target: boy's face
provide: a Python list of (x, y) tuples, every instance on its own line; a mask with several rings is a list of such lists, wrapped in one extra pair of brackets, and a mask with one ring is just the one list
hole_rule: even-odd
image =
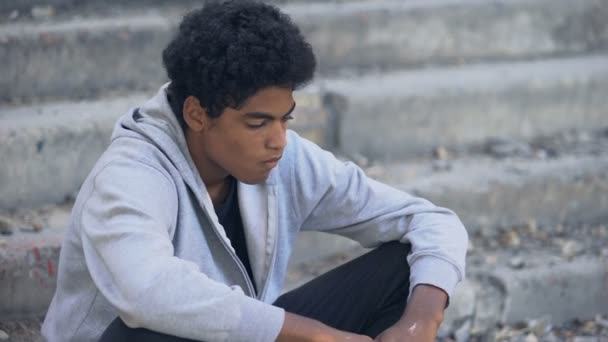
[(287, 123), (295, 106), (292, 90), (288, 88), (270, 87), (262, 89), (248, 99), (240, 109), (226, 108), (219, 118), (213, 119), (204, 114), (201, 118), (203, 122), (201, 130), (192, 132), (192, 125), (189, 139), (197, 146), (190, 151), (195, 159), (204, 163), (196, 162), (204, 182), (205, 176), (215, 178), (231, 175), (240, 181), (249, 184), (256, 184), (265, 181), (273, 168), (277, 165), (287, 143), (286, 138)]

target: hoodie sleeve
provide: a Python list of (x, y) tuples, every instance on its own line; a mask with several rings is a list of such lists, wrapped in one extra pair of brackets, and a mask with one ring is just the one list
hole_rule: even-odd
[(413, 250), (408, 257), (410, 268), (410, 294), (417, 284), (429, 284), (442, 288), (450, 297), (458, 282), (464, 279), (465, 271), (465, 259), (468, 241), (467, 232), (456, 214), (445, 208), (439, 207), (424, 199), (415, 197), (367, 177), (361, 169), (352, 163), (339, 161), (330, 153), (293, 133), (290, 137), (294, 155), (293, 166), (294, 192), (305, 205), (301, 206), (302, 230), (314, 230), (338, 234), (353, 239), (365, 247), (374, 247), (389, 241), (410, 242)]
[(101, 294), (111, 303), (127, 326), (135, 328), (141, 327), (171, 335), (197, 340), (212, 341), (271, 341), (276, 338), (283, 323), (284, 310), (246, 296), (239, 287), (230, 287), (208, 278), (194, 263), (175, 257), (170, 234), (176, 223), (178, 199), (175, 186), (164, 173), (151, 166), (135, 161), (124, 161), (110, 163), (95, 176), (93, 189), (85, 204), (80, 218), (82, 245), (87, 265), (94, 282)]

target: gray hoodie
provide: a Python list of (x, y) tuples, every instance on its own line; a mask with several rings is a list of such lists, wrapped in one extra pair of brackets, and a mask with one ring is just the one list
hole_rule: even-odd
[(365, 247), (373, 247), (388, 241), (411, 242), (413, 249), (407, 260), (411, 267), (411, 288), (421, 283), (434, 285), (451, 294), (455, 286), (464, 277), (467, 233), (455, 213), (370, 179), (354, 164), (338, 160), (331, 154), (289, 130), (283, 157), (265, 183), (256, 185), (238, 184), (239, 202), (257, 294), (219, 223), (210, 198), (189, 154), (183, 133), (168, 104), (165, 86), (137, 111), (133, 110), (120, 118), (115, 127), (111, 144), (96, 164), (82, 186), (75, 203), (60, 255), (57, 288), (42, 328), (43, 335), (49, 341), (96, 341), (110, 322), (119, 316), (129, 327), (140, 327), (186, 338), (208, 341), (274, 341), (282, 327), (285, 311), (271, 305), (281, 293), (290, 254), (299, 231), (314, 230), (338, 234), (355, 240)]

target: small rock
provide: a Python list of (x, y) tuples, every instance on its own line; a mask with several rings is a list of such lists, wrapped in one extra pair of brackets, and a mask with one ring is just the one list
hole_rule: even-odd
[(539, 149), (535, 151), (535, 156), (538, 160), (539, 159), (543, 160), (548, 158), (549, 154), (546, 149)]
[(445, 339), (448, 339), (452, 332), (452, 330), (451, 325), (447, 324), (441, 324), (437, 332), (437, 338), (442, 340), (445, 342)]
[(10, 20), (14, 20), (18, 18), (19, 16), (19, 12), (18, 10), (14, 10), (9, 14), (8, 19)]
[(0, 248), (6, 247), (8, 244), (8, 242), (6, 240), (2, 239), (0, 239)]
[(549, 239), (549, 233), (545, 232), (547, 231), (540, 230), (535, 234), (535, 238), (542, 241), (545, 241)]
[(22, 232), (29, 233), (35, 233), (36, 231), (34, 227), (30, 225), (28, 226), (22, 226), (18, 229)]
[(56, 33), (52, 32), (40, 32), (38, 36), (39, 41), (42, 46), (49, 47), (56, 46), (62, 42), (63, 38), (63, 37)]
[(574, 332), (568, 329), (567, 329), (560, 331), (560, 335), (562, 335), (566, 339), (571, 342), (574, 338), (576, 335)]
[(39, 232), (43, 230), (43, 224), (42, 224), (38, 222), (34, 222), (36, 223), (32, 223), (32, 228), (33, 228), (35, 232)]
[(8, 340), (10, 337), (5, 331), (1, 330), (0, 331), (0, 340)]
[(530, 219), (526, 224), (526, 229), (528, 232), (529, 233), (533, 235), (536, 235), (538, 231), (538, 226), (536, 220), (532, 219)]
[(516, 174), (522, 175), (529, 174), (530, 170), (530, 167), (528, 166), (522, 165), (518, 165), (517, 164), (513, 165), (507, 166), (507, 170), (508, 170)]
[(495, 157), (500, 158), (504, 158), (514, 156), (527, 156), (531, 155), (531, 149), (529, 145), (519, 142), (515, 140), (504, 138), (492, 138), (487, 141), (485, 148), (485, 152)]
[(13, 221), (9, 218), (8, 217), (0, 216), (0, 234), (3, 235), (12, 235), (16, 225), (14, 221)]
[(483, 225), (480, 229), (480, 236), (486, 239), (493, 239), (494, 237), (495, 231), (493, 227), (488, 225)]
[(434, 159), (431, 164), (434, 171), (450, 171), (452, 168), (452, 164), (448, 160), (440, 159)]
[(577, 336), (572, 339), (572, 342), (598, 342), (598, 338), (597, 337), (587, 336)]
[(29, 214), (23, 218), (23, 222), (26, 224), (18, 229), (22, 230), (20, 231), (32, 233), (37, 233), (43, 230), (45, 226), (38, 214), (36, 215), (29, 213), (31, 214)]
[(482, 331), (476, 330), (471, 331), (470, 341), (498, 341), (497, 334), (499, 333), (495, 327), (491, 327), (487, 329)]
[(494, 333), (494, 338), (485, 340), (504, 341), (509, 341), (515, 338), (516, 337), (520, 336), (519, 332), (514, 330), (509, 326), (504, 326), (499, 330)]
[(31, 16), (37, 19), (48, 18), (54, 15), (55, 12), (53, 7), (51, 6), (35, 6), (31, 8)]
[(575, 132), (571, 131), (565, 131), (567, 132), (563, 132), (560, 134), (560, 138), (563, 142), (567, 143), (571, 143), (570, 144), (576, 141), (576, 137)]
[(524, 339), (524, 342), (538, 342), (538, 339), (535, 334), (531, 333), (528, 333)]
[(592, 139), (591, 135), (587, 132), (578, 132), (577, 137), (578, 142), (584, 142), (582, 143), (590, 142)]
[(470, 239), (467, 246), (467, 252), (470, 253), (474, 251), (475, 251), (475, 247), (472, 241)]
[(582, 331), (589, 334), (595, 334), (597, 329), (597, 325), (595, 321), (587, 321), (582, 327)]
[(524, 261), (521, 257), (517, 256), (510, 259), (509, 264), (512, 268), (516, 269), (520, 269), (524, 267), (525, 266), (525, 262)]
[[(365, 171), (368, 177), (373, 178), (381, 178), (381, 177), (386, 175), (386, 170), (380, 165), (375, 165), (366, 169)], [(68, 220), (64, 220), (65, 223)], [(69, 215), (66, 216), (69, 217)]]
[(550, 332), (552, 328), (552, 324), (551, 323), (550, 318), (547, 317), (539, 319), (531, 320), (528, 323), (528, 329), (537, 336), (542, 337), (543, 337)]
[(359, 153), (355, 153), (351, 158), (353, 162), (362, 168), (365, 168), (370, 166), (369, 159), (363, 155)]
[(604, 328), (607, 328), (608, 330), (608, 320), (604, 319), (601, 315), (597, 315), (595, 319), (596, 324)]
[(561, 249), (562, 255), (566, 258), (571, 258), (582, 252), (584, 248), (579, 242), (572, 240), (562, 240), (557, 242), (561, 245)]
[(543, 336), (542, 341), (545, 342), (557, 342), (559, 341), (555, 334), (553, 332), (549, 332), (547, 335)]
[(116, 35), (119, 39), (125, 42), (129, 41), (130, 37), (131, 37), (131, 33), (127, 30), (121, 30), (123, 31), (119, 31)]
[(485, 258), (485, 260), (486, 264), (490, 265), (494, 265), (496, 264), (498, 259), (496, 255), (487, 255)]
[(598, 237), (603, 238), (604, 238), (608, 237), (608, 228), (604, 225), (599, 225), (596, 229), (596, 233)]
[(457, 342), (465, 342), (469, 340), (471, 328), (471, 321), (467, 320), (461, 327), (457, 329), (454, 335)]
[(519, 235), (515, 230), (511, 230), (504, 232), (501, 236), (501, 242), (502, 242), (504, 246), (512, 247), (516, 247), (520, 246), (521, 242)]
[(433, 150), (433, 157), (436, 159), (441, 160), (445, 160), (449, 158), (449, 153), (447, 149), (443, 146), (439, 146)]

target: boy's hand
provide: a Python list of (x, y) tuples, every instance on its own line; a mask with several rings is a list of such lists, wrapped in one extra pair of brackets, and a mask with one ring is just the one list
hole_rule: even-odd
[(340, 342), (344, 341), (351, 342), (374, 342), (371, 338), (367, 336), (355, 334), (335, 329), (315, 320), (294, 314), (286, 312), (285, 321), (276, 342)]
[(435, 322), (431, 321), (423, 321), (414, 319), (410, 320), (406, 317), (405, 317), (390, 328), (386, 330), (374, 340), (378, 342), (399, 342), (408, 341), (433, 342), (435, 339), (439, 325)]
[(412, 341), (431, 342), (435, 340), (437, 332), (442, 321), (443, 321), (444, 311), (447, 301), (447, 294), (440, 289), (429, 285), (418, 285), (415, 288), (409, 303), (403, 316), (397, 323), (379, 335), (375, 341), (382, 342)]

